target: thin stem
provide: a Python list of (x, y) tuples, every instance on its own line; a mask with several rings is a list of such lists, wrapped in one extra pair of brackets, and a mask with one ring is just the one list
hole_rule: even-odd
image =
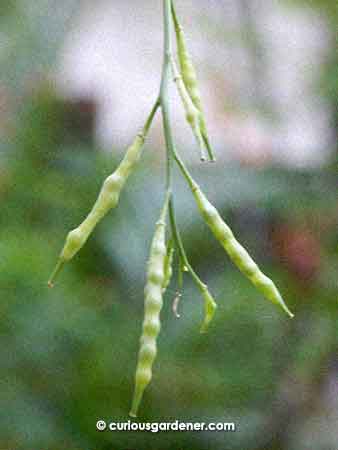
[(161, 103), (164, 133), (167, 151), (167, 189), (171, 189), (172, 182), (171, 177), (172, 179), (172, 157), (174, 153), (173, 148), (173, 140), (170, 122), (169, 93), (170, 71), (171, 70), (170, 63), (172, 50), (171, 23), (171, 0), (163, 0), (164, 16), (164, 39), (163, 62), (162, 76), (159, 99)]
[(172, 180), (172, 159), (177, 157), (173, 139), (170, 117), (169, 98), (168, 99), (169, 89), (169, 84), (171, 77), (172, 40), (171, 39), (171, 12), (172, 4), (171, 0), (163, 0), (164, 12), (164, 46), (163, 65), (162, 76), (159, 99), (161, 103), (164, 131), (165, 140), (167, 152), (167, 192), (170, 197), (169, 202), (169, 213), (172, 231), (174, 240), (179, 252), (179, 255), (184, 264), (188, 269), (197, 285), (201, 291), (205, 291), (206, 286), (194, 271), (191, 266), (186, 255), (180, 234), (176, 222), (173, 201), (171, 194)]
[(174, 3), (174, 1), (172, 0), (171, 5), (171, 11), (174, 24), (175, 30), (175, 31), (179, 31), (182, 28), (179, 22)]
[(180, 169), (182, 173), (188, 184), (192, 190), (193, 191), (197, 189), (198, 187), (197, 183), (195, 182), (187, 168), (175, 149), (174, 150), (174, 158)]
[(160, 218), (158, 223), (164, 223), (164, 225), (166, 221), (166, 217), (168, 210), (169, 204), (171, 197), (171, 190), (167, 188), (166, 193), (164, 203), (162, 208)]
[(158, 97), (147, 119), (142, 131), (142, 135), (145, 137), (146, 137), (148, 133), (153, 120), (158, 108), (159, 108), (160, 104), (160, 100)]
[(173, 199), (171, 198), (169, 205), (169, 213), (172, 230), (174, 239), (177, 245), (182, 261), (189, 271), (193, 279), (199, 288), (202, 292), (206, 290), (207, 286), (203, 283), (194, 270), (190, 264), (185, 251), (179, 230), (177, 226), (176, 221)]
[[(179, 290), (181, 290), (183, 286), (183, 278), (185, 266), (180, 255), (179, 256), (178, 274), (178, 284)], [(186, 270), (188, 270), (187, 268)]]

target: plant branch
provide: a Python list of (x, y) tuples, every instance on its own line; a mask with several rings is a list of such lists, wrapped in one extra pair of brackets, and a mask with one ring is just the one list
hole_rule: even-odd
[(169, 96), (169, 89), (170, 73), (171, 69), (170, 64), (172, 49), (171, 24), (171, 0), (163, 0), (164, 20), (164, 39), (163, 62), (162, 77), (159, 97), (161, 105), (165, 140), (167, 151), (167, 190), (171, 190), (172, 180), (171, 182), (172, 174), (172, 158), (174, 153), (172, 132), (171, 128), (170, 119)]
[(165, 140), (167, 152), (167, 191), (170, 198), (169, 203), (169, 214), (173, 237), (182, 263), (186, 266), (201, 292), (206, 290), (206, 286), (200, 279), (191, 266), (188, 260), (176, 222), (173, 200), (171, 195), (172, 181), (172, 160), (177, 158), (171, 126), (169, 102), (169, 83), (171, 79), (172, 42), (171, 23), (171, 12), (172, 4), (171, 0), (163, 0), (164, 14), (164, 45), (163, 64), (162, 77), (159, 97), (162, 110), (163, 123)]

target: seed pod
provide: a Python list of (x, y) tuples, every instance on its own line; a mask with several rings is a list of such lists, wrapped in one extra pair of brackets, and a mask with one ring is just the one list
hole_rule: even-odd
[(206, 285), (202, 292), (202, 294), (204, 298), (204, 306), (205, 312), (204, 321), (200, 329), (201, 333), (206, 333), (210, 323), (212, 320), (217, 308), (217, 305), (207, 288), (207, 286)]
[(206, 147), (211, 161), (215, 161), (212, 149), (210, 145), (202, 104), (201, 96), (198, 84), (197, 74), (187, 47), (185, 35), (184, 31), (179, 21), (173, 3), (172, 5), (172, 12), (175, 30), (180, 70), (185, 87), (193, 103), (199, 112), (200, 113), (198, 118), (199, 122), (199, 127), (204, 144)]
[(174, 252), (173, 242), (171, 239), (168, 245), (164, 264), (164, 280), (162, 290), (163, 294), (164, 294), (170, 283), (172, 277), (173, 271), (172, 264), (173, 266)]
[(233, 262), (239, 269), (256, 287), (267, 299), (281, 307), (291, 318), (293, 315), (285, 304), (281, 295), (275, 285), (259, 268), (241, 244), (237, 241), (229, 227), (225, 223), (216, 209), (201, 191), (198, 185), (192, 181), (191, 187), (199, 209), (205, 221), (217, 239), (224, 248)]
[(145, 312), (143, 324), (143, 330), (140, 342), (140, 347), (136, 372), (135, 377), (135, 389), (130, 416), (136, 417), (138, 409), (142, 399), (144, 391), (150, 382), (152, 377), (152, 368), (157, 352), (157, 346), (156, 342), (160, 331), (160, 312), (163, 304), (162, 293), (165, 280), (165, 263), (167, 252), (165, 241), (165, 219), (168, 203), (166, 202), (159, 220), (156, 225), (155, 233), (152, 241), (148, 265), (147, 280), (145, 288)]
[(203, 162), (206, 158), (204, 148), (205, 144), (201, 131), (201, 113), (194, 104), (189, 94), (181, 76), (178, 71), (175, 63), (172, 58), (172, 67), (174, 80), (176, 84), (180, 97), (182, 101), (186, 116), (186, 119), (190, 125), (194, 134), (200, 149), (200, 157)]
[(130, 174), (139, 160), (142, 150), (145, 138), (143, 133), (139, 133), (136, 137), (134, 141), (128, 149), (124, 158), (114, 173), (106, 178), (103, 184), (97, 200), (94, 205), (91, 211), (83, 222), (76, 228), (67, 234), (66, 242), (60, 255), (58, 263), (48, 284), (52, 287), (52, 282), (64, 263), (72, 259), (85, 243), (97, 224), (111, 209), (116, 207), (118, 203), (120, 194)]

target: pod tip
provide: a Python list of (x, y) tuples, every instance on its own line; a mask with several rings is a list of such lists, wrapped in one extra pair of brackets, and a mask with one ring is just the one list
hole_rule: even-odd
[(53, 288), (54, 286), (54, 282), (58, 274), (59, 274), (63, 267), (65, 263), (66, 262), (62, 259), (59, 259), (48, 281), (48, 286), (49, 288)]
[(295, 317), (294, 315), (284, 303), (282, 306), (282, 307), (285, 312), (291, 319)]
[(140, 387), (141, 386), (136, 386), (134, 396), (132, 401), (131, 408), (129, 414), (129, 416), (133, 418), (137, 418), (139, 407), (142, 400), (143, 393), (144, 389), (144, 386)]

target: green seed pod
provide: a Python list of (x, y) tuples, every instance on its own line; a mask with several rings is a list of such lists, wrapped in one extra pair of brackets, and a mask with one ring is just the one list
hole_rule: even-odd
[(182, 101), (186, 116), (186, 119), (190, 125), (194, 134), (200, 149), (200, 157), (203, 162), (206, 158), (204, 147), (205, 145), (201, 130), (201, 113), (194, 104), (189, 94), (181, 76), (178, 71), (175, 63), (172, 58), (172, 68), (174, 80), (176, 84), (180, 97)]
[(210, 323), (212, 320), (217, 308), (217, 305), (207, 288), (207, 286), (206, 285), (202, 292), (202, 294), (204, 298), (204, 306), (205, 312), (204, 321), (200, 329), (201, 333), (206, 333)]
[(172, 5), (172, 14), (174, 23), (177, 45), (179, 64), (183, 82), (190, 97), (192, 102), (200, 113), (198, 118), (199, 122), (198, 126), (204, 143), (206, 147), (211, 161), (215, 161), (214, 155), (210, 145), (207, 130), (202, 104), (201, 96), (198, 84), (197, 74), (190, 55), (187, 45), (184, 31), (179, 21), (173, 3)]
[(197, 184), (192, 181), (191, 187), (199, 209), (205, 221), (217, 239), (224, 248), (233, 262), (239, 269), (256, 287), (265, 297), (282, 308), (291, 318), (293, 315), (285, 304), (281, 295), (275, 285), (260, 269), (240, 243), (235, 238), (231, 230), (225, 223), (216, 209), (201, 191)]
[(173, 242), (171, 239), (168, 245), (164, 264), (164, 279), (162, 291), (163, 293), (164, 294), (170, 283), (172, 277), (173, 271), (172, 265), (173, 267), (174, 251)]
[(160, 313), (163, 302), (162, 298), (165, 279), (165, 267), (167, 252), (165, 241), (165, 217), (167, 210), (168, 202), (166, 201), (159, 220), (156, 225), (155, 233), (152, 241), (148, 265), (147, 280), (145, 288), (145, 309), (142, 335), (140, 341), (140, 347), (136, 372), (135, 377), (135, 389), (130, 416), (136, 417), (138, 409), (142, 399), (144, 391), (150, 382), (152, 377), (152, 367), (156, 356), (157, 350), (156, 342), (161, 328), (160, 319)]
[(197, 74), (190, 54), (186, 43), (186, 39), (184, 31), (182, 25), (180, 24), (174, 8), (172, 8), (176, 37), (179, 62), (183, 81), (195, 106), (201, 111), (202, 109), (202, 104), (200, 92), (198, 87), (198, 83)]
[(111, 209), (116, 207), (118, 203), (120, 194), (129, 176), (133, 170), (141, 155), (145, 138), (143, 133), (139, 133), (136, 137), (134, 141), (128, 149), (122, 161), (114, 173), (106, 178), (103, 184), (97, 200), (94, 205), (91, 211), (86, 218), (78, 227), (71, 231), (67, 236), (65, 244), (61, 252), (58, 263), (48, 284), (52, 287), (52, 282), (64, 263), (72, 259), (85, 243), (97, 224)]

